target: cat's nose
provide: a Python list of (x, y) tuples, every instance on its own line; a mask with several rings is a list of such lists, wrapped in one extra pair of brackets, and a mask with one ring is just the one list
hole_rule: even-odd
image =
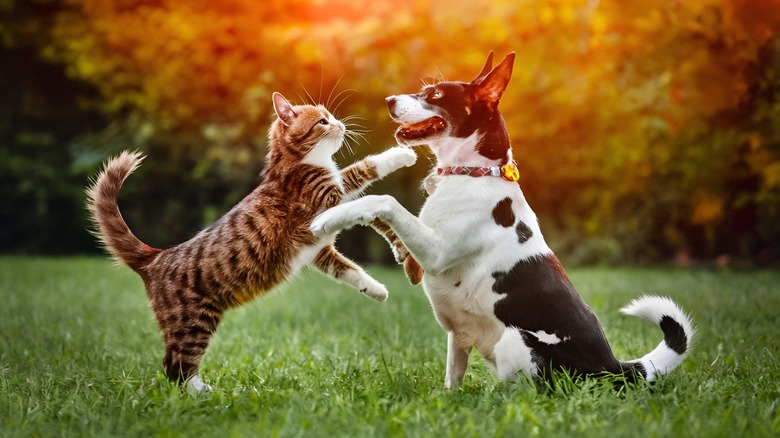
[(393, 112), (394, 113), (395, 106), (397, 101), (395, 96), (390, 96), (385, 99), (388, 108), (392, 115)]

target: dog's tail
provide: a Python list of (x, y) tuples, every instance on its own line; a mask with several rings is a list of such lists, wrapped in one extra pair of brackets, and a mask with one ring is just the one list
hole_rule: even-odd
[(681, 363), (689, 351), (695, 331), (690, 319), (680, 307), (669, 298), (653, 296), (644, 296), (634, 300), (625, 307), (620, 310), (623, 314), (631, 315), (651, 321), (658, 325), (664, 333), (664, 340), (652, 351), (641, 358), (627, 362), (624, 366), (640, 374), (648, 381), (653, 381), (658, 376), (666, 375)]
[(124, 151), (118, 156), (107, 161), (102, 170), (91, 185), (86, 191), (87, 197), (87, 207), (95, 227), (92, 232), (117, 262), (122, 261), (135, 271), (140, 273), (140, 269), (147, 265), (152, 258), (158, 254), (161, 250), (150, 247), (142, 242), (130, 231), (119, 210), (117, 198), (122, 185), (125, 180), (141, 163), (145, 157), (138, 152), (132, 152)]

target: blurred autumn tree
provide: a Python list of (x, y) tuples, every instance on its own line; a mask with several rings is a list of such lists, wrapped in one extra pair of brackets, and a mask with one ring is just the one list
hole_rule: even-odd
[[(17, 1), (0, 2), (3, 20), (2, 74), (11, 80), (10, 93), (38, 95), (38, 102), (17, 98), (3, 102), (0, 130), (4, 145), (0, 177), (16, 204), (1, 207), (3, 221), (12, 221), (20, 232), (0, 234), (4, 250), (48, 250), (45, 219), (57, 204), (39, 193), (61, 193), (73, 233), (85, 224), (72, 210), (82, 202), (79, 190), (105, 157), (126, 148), (140, 148), (151, 156), (123, 193), (125, 217), (141, 238), (161, 247), (181, 241), (218, 217), (255, 185), (265, 152), (265, 133), (271, 120), (270, 93), (277, 90), (298, 101), (329, 101), (340, 116), (359, 115), (370, 132), (356, 154), (338, 157), (344, 163), (391, 145), (393, 128), (382, 102), (386, 95), (417, 90), (421, 79), (471, 80), (489, 50), (518, 53), (513, 79), (501, 103), (521, 170), (521, 185), (554, 241), (555, 249), (582, 263), (662, 261), (678, 254), (710, 259), (724, 254), (750, 261), (776, 259), (780, 253), (780, 111), (778, 100), (780, 57), (780, 3), (771, 0), (627, 1), (410, 0), (361, 3), (344, 0), (233, 0), (225, 1), (121, 0)], [(424, 158), (413, 170), (400, 172), (374, 190), (394, 194), (413, 210), (423, 201), (417, 184), (430, 166)], [(361, 258), (388, 257), (380, 242), (367, 230), (356, 230), (340, 240), (340, 245)], [(55, 120), (57, 110), (68, 117), (67, 127), (20, 125), (6, 114)]]

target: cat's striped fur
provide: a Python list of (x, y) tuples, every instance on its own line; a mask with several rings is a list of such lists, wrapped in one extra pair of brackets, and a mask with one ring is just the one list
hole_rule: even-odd
[[(373, 181), (401, 167), (413, 164), (416, 158), (411, 149), (393, 148), (381, 154), (369, 157), (339, 172), (331, 157), (341, 146), (346, 127), (321, 106), (293, 106), (277, 93), (273, 101), (278, 117), (269, 131), (269, 150), (262, 184), (215, 223), (186, 242), (165, 250), (150, 247), (134, 236), (124, 221), (118, 208), (117, 197), (123, 181), (139, 166), (144, 157), (138, 153), (124, 152), (109, 161), (88, 190), (88, 206), (96, 226), (95, 233), (115, 259), (125, 263), (142, 277), (165, 344), (164, 369), (169, 379), (182, 382), (195, 376), (200, 388), (204, 386), (196, 375), (200, 361), (225, 311), (265, 293), (308, 264), (380, 301), (387, 297), (387, 290), (358, 266), (338, 252), (333, 245), (333, 237), (326, 239), (316, 237), (308, 230), (312, 219), (318, 214), (350, 197), (355, 197)], [(394, 250), (398, 258), (409, 254), (389, 228), (377, 224), (391, 243), (399, 246)]]

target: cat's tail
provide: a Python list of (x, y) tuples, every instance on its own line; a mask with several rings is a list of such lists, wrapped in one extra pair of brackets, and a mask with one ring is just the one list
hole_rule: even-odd
[(150, 247), (139, 240), (130, 230), (120, 213), (117, 198), (122, 185), (125, 180), (141, 163), (145, 157), (141, 153), (125, 151), (116, 157), (109, 159), (90, 187), (86, 189), (87, 198), (87, 206), (95, 227), (92, 232), (117, 262), (121, 261), (137, 272), (151, 261), (161, 250)]
[(669, 298), (653, 296), (644, 296), (632, 301), (625, 307), (620, 310), (623, 314), (632, 315), (653, 322), (659, 326), (664, 334), (664, 339), (654, 350), (642, 357), (624, 364), (624, 368), (632, 369), (649, 381), (655, 380), (657, 376), (665, 375), (670, 372), (682, 362), (690, 348), (695, 331), (690, 319), (680, 307)]

